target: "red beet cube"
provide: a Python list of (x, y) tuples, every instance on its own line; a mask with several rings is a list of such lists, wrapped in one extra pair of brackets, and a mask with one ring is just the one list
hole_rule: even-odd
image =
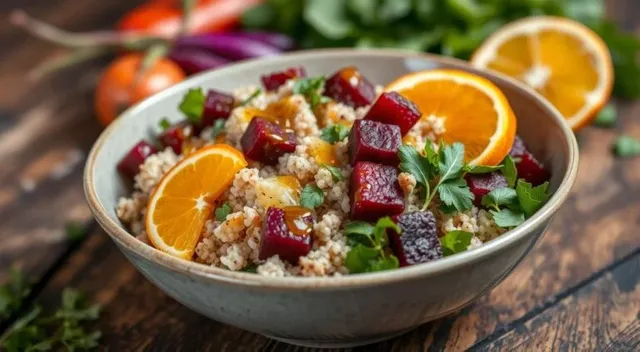
[(350, 163), (353, 167), (357, 162), (364, 161), (369, 161), (376, 162), (387, 165), (396, 166), (399, 164), (398, 149), (402, 144), (402, 138), (399, 126), (397, 126), (369, 120), (359, 120), (354, 123), (350, 133), (349, 142), (349, 153)]
[(306, 77), (306, 70), (301, 66), (299, 67), (294, 67), (288, 68), (283, 71), (275, 72), (265, 75), (261, 76), (261, 80), (263, 85), (267, 91), (275, 91), (281, 86), (285, 84), (288, 80), (298, 78)]
[(295, 135), (290, 132), (285, 132), (278, 124), (271, 122), (259, 117), (255, 117), (251, 121), (241, 139), (241, 145), (245, 155), (251, 159), (268, 165), (272, 165), (277, 163), (279, 157), (286, 153), (290, 153), (295, 151), (296, 145)]
[(181, 154), (184, 141), (192, 135), (193, 129), (187, 121), (182, 121), (171, 126), (158, 135), (158, 139), (164, 147), (169, 147), (177, 154)]
[(342, 69), (329, 78), (326, 82), (324, 95), (350, 106), (357, 107), (367, 106), (373, 102), (376, 96), (373, 84), (366, 79), (355, 67), (348, 67)]
[(550, 179), (550, 173), (544, 167), (526, 147), (522, 139), (517, 135), (509, 155), (510, 154), (514, 159), (518, 174), (518, 178), (521, 178), (535, 186), (542, 184)]
[(282, 208), (268, 207), (263, 219), (262, 234), (260, 245), (259, 256), (260, 260), (265, 260), (275, 255), (279, 255), (280, 259), (288, 261), (292, 263), (297, 263), (299, 257), (307, 254), (311, 250), (312, 236), (314, 220), (310, 209), (294, 206)]
[(508, 187), (507, 180), (501, 172), (500, 171), (483, 174), (466, 174), (465, 179), (470, 189), (474, 196), (474, 203), (476, 206), (480, 206), (483, 197), (494, 189)]
[(395, 167), (369, 162), (359, 162), (355, 166), (351, 176), (350, 192), (351, 210), (351, 218), (354, 220), (375, 221), (381, 217), (399, 214), (404, 211), (404, 205), (403, 194), (398, 181), (398, 172)]
[(443, 257), (443, 250), (437, 233), (436, 220), (433, 214), (429, 211), (419, 211), (417, 212), (407, 213), (396, 216), (393, 219), (401, 229), (401, 235), (392, 229), (387, 232), (389, 240), (390, 247), (399, 260), (401, 266), (408, 266), (427, 262), (438, 259)]
[(377, 121), (388, 124), (397, 125), (400, 129), (403, 136), (411, 129), (420, 118), (421, 114), (416, 105), (396, 92), (386, 92), (381, 94), (364, 117), (365, 120), (370, 120)]
[(117, 170), (123, 174), (131, 178), (138, 174), (140, 165), (143, 164), (147, 157), (157, 152), (157, 149), (148, 143), (146, 141), (142, 140), (132, 147), (122, 160), (117, 164)]
[(234, 100), (233, 96), (213, 90), (208, 90), (201, 119), (198, 127), (200, 131), (206, 127), (213, 126), (215, 121), (219, 119), (227, 119), (230, 115), (234, 107)]

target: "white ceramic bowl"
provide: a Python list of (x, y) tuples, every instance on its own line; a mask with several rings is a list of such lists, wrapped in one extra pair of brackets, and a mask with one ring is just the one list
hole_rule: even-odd
[[(578, 165), (578, 148), (573, 134), (565, 125), (559, 112), (537, 94), (515, 81), (500, 75), (477, 71), (461, 61), (436, 56), (385, 50), (320, 50), (303, 52), (244, 62), (195, 76), (148, 99), (128, 110), (104, 131), (93, 147), (86, 165), (84, 183), (86, 196), (95, 218), (135, 267), (159, 288), (184, 305), (212, 319), (291, 343), (312, 346), (353, 346), (383, 340), (460, 309), (499, 283), (523, 258), (544, 232), (550, 220), (566, 198), (574, 181)], [(130, 191), (116, 171), (116, 163), (139, 139), (152, 139), (150, 133), (165, 115), (176, 122), (180, 117), (177, 107), (186, 89), (199, 86), (227, 91), (251, 84), (257, 84), (261, 74), (299, 65), (305, 66), (310, 75), (329, 74), (344, 66), (355, 65), (375, 84), (386, 84), (400, 75), (413, 71), (437, 68), (455, 68), (483, 75), (501, 87), (512, 105), (518, 119), (518, 132), (532, 150), (552, 170), (551, 190), (555, 193), (543, 208), (519, 227), (476, 249), (436, 261), (391, 271), (330, 278), (271, 278), (243, 272), (234, 272), (172, 257), (134, 238), (118, 220), (115, 211), (118, 199)]]

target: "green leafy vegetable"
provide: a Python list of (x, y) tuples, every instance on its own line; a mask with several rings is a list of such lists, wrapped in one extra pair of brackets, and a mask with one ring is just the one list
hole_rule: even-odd
[(262, 89), (261, 88), (257, 88), (251, 95), (241, 102), (240, 101), (240, 106), (245, 106), (262, 93)]
[(0, 322), (1, 322), (15, 314), (21, 307), (23, 300), (31, 293), (31, 283), (29, 282), (21, 271), (15, 268), (11, 268), (9, 271), (9, 277), (7, 282), (0, 286)]
[(443, 248), (444, 256), (447, 256), (466, 251), (470, 244), (473, 237), (473, 233), (462, 231), (450, 231), (444, 236), (440, 239)]
[(166, 130), (171, 127), (171, 124), (167, 117), (163, 117), (159, 122), (159, 125), (160, 127), (163, 131)]
[(317, 206), (321, 205), (324, 201), (324, 193), (319, 187), (315, 185), (307, 184), (303, 189), (300, 196), (300, 205), (307, 208), (311, 209), (315, 209)]
[(306, 97), (309, 101), (310, 105), (312, 109), (319, 104), (327, 102), (330, 98), (325, 97), (320, 94), (320, 90), (323, 89), (325, 83), (325, 79), (322, 75), (317, 77), (303, 78), (296, 80), (293, 86), (292, 91), (296, 94), (300, 94)]
[(226, 121), (223, 119), (217, 119), (216, 121), (215, 119), (213, 126), (212, 125), (211, 139), (215, 141), (218, 136), (222, 133), (224, 132), (225, 126)]
[(217, 208), (216, 209), (214, 213), (215, 213), (215, 217), (217, 221), (221, 222), (225, 221), (228, 215), (232, 213), (232, 209), (230, 205), (226, 202), (223, 205)]
[(598, 114), (594, 122), (595, 125), (606, 128), (614, 126), (616, 122), (617, 116), (617, 112), (615, 106), (612, 104), (607, 104)]
[(507, 155), (503, 161), (503, 166), (502, 170), (501, 170), (507, 181), (508, 186), (511, 188), (515, 187), (517, 179), (517, 169), (515, 163), (513, 159), (510, 155)]
[(321, 132), (321, 138), (326, 141), (332, 144), (343, 140), (349, 135), (350, 129), (343, 125), (339, 124), (335, 124), (324, 128)]
[(320, 164), (321, 167), (326, 169), (331, 173), (333, 180), (337, 182), (340, 181), (344, 180), (344, 176), (340, 168), (336, 167), (326, 164)]
[(514, 210), (507, 208), (500, 210), (490, 210), (490, 214), (491, 213), (496, 224), (497, 225), (503, 228), (510, 228), (515, 227), (521, 224), (525, 221), (525, 217), (523, 212), (518, 210)]
[(437, 188), (440, 199), (446, 207), (452, 208), (459, 212), (461, 212), (472, 208), (473, 206), (474, 195), (470, 190), (465, 180), (461, 178), (450, 180), (440, 184)]
[(481, 201), (482, 205), (499, 211), (501, 206), (513, 207), (518, 205), (518, 197), (515, 189), (506, 187), (504, 188), (498, 188), (493, 190), (484, 196)]
[(634, 138), (630, 136), (626, 136), (622, 135), (624, 136), (619, 136), (616, 140), (614, 144), (614, 150), (616, 155), (627, 158), (631, 157), (635, 157), (640, 155), (640, 140)]
[(201, 88), (196, 88), (192, 89), (189, 89), (187, 93), (183, 97), (183, 99), (179, 106), (179, 110), (183, 113), (190, 122), (196, 124), (200, 122), (204, 107), (206, 96)]
[(495, 171), (499, 171), (503, 170), (504, 166), (505, 165), (490, 166), (484, 165), (472, 166), (468, 164), (464, 166), (464, 172), (471, 174), (481, 174), (490, 173)]
[(388, 241), (386, 230), (390, 229), (400, 234), (401, 230), (389, 217), (385, 217), (378, 220), (375, 226), (364, 222), (351, 222), (345, 225), (345, 234), (352, 248), (347, 254), (345, 261), (345, 265), (349, 270), (350, 273), (358, 273), (379, 271), (393, 269), (399, 267), (399, 260), (392, 254), (388, 254), (386, 248)]
[(549, 194), (547, 192), (549, 184), (548, 182), (538, 186), (534, 187), (529, 183), (521, 179), (517, 183), (516, 190), (519, 203), (521, 208), (526, 216), (529, 217), (533, 215), (536, 211), (540, 209), (549, 198)]

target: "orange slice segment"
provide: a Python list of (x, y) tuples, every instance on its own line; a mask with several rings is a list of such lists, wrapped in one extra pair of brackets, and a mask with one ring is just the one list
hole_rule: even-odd
[(611, 57), (606, 45), (598, 35), (582, 24), (568, 19), (552, 17), (532, 17), (513, 22), (495, 33), (483, 43), (473, 56), (471, 62), (473, 66), (495, 70), (515, 78), (527, 84), (543, 95), (561, 112), (572, 129), (577, 130), (590, 122), (610, 97), (614, 79)]
[(190, 260), (193, 254), (203, 226), (213, 210), (215, 201), (231, 184), (236, 173), (247, 165), (242, 153), (236, 149), (226, 144), (216, 144), (198, 150), (182, 160), (169, 171), (162, 179), (149, 199), (145, 221), (146, 230), (150, 240), (155, 247), (171, 255)]
[(415, 103), (422, 114), (422, 119), (433, 117), (442, 119), (445, 131), (438, 137), (447, 144), (459, 142), (465, 145), (465, 158), (471, 165), (498, 165), (508, 153), (514, 141), (517, 123), (513, 112), (506, 98), (499, 88), (485, 78), (461, 71), (444, 69), (417, 72), (402, 76), (387, 86), (385, 90), (396, 91)]

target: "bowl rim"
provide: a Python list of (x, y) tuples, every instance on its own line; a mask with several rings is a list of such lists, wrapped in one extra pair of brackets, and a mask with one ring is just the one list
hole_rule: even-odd
[[(535, 91), (514, 79), (493, 71), (480, 70), (461, 60), (432, 54), (390, 49), (316, 49), (287, 53), (277, 56), (248, 60), (219, 69), (200, 73), (149, 98), (129, 108), (103, 131), (90, 150), (84, 170), (83, 183), (86, 199), (95, 218), (114, 242), (132, 252), (171, 271), (214, 283), (251, 287), (256, 286), (273, 289), (330, 289), (349, 288), (380, 285), (443, 273), (479, 261), (508, 247), (531, 234), (534, 229), (547, 223), (566, 199), (576, 179), (579, 161), (578, 145), (573, 133), (558, 110)], [(201, 84), (207, 81), (211, 75), (215, 76), (222, 72), (231, 72), (238, 71), (264, 61), (274, 62), (294, 58), (305, 59), (319, 56), (332, 57), (343, 57), (351, 55), (385, 57), (402, 59), (413, 58), (424, 59), (443, 63), (475, 72), (481, 72), (494, 80), (511, 86), (522, 94), (533, 96), (534, 101), (552, 117), (564, 136), (564, 143), (569, 152), (567, 170), (557, 190), (539, 211), (519, 226), (477, 248), (435, 261), (388, 271), (331, 277), (272, 277), (214, 267), (174, 257), (155, 248), (139, 240), (109, 216), (98, 198), (93, 180), (96, 159), (107, 139), (115, 132), (122, 121), (136, 115), (147, 107), (160, 101), (174, 92), (183, 90), (194, 82)]]

